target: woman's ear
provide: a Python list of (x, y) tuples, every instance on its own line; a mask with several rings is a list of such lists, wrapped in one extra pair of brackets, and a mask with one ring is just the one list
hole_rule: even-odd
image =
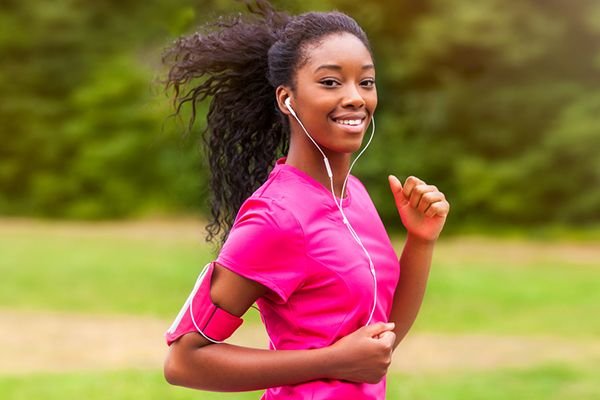
[(278, 107), (281, 112), (285, 115), (291, 116), (290, 110), (286, 107), (285, 103), (286, 99), (290, 98), (291, 92), (292, 91), (288, 88), (283, 86), (279, 86), (276, 90), (276, 98)]

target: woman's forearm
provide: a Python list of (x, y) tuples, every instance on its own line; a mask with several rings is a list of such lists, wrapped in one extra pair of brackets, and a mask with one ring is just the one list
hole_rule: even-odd
[(408, 332), (415, 320), (422, 303), (428, 279), (429, 273), (435, 241), (426, 241), (408, 235), (400, 260), (401, 269), (399, 281), (395, 293), (390, 317), (390, 321), (395, 323), (394, 333), (396, 334), (396, 340), (394, 344), (394, 350)]
[(224, 343), (206, 345), (189, 352), (171, 352), (165, 363), (165, 376), (171, 384), (209, 391), (230, 392), (258, 390), (272, 387), (295, 384), (317, 379), (322, 379), (330, 377), (330, 373), (335, 367), (335, 359), (332, 355), (329, 347), (306, 350), (279, 350), (275, 351), (245, 347)]

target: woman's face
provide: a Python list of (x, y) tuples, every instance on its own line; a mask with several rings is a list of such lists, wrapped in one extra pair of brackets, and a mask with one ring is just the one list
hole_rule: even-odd
[[(360, 39), (349, 33), (338, 33), (327, 36), (316, 44), (308, 45), (305, 51), (306, 61), (296, 72), (296, 90), (291, 93), (291, 105), (312, 138), (323, 148), (334, 152), (351, 153), (359, 150), (365, 133), (377, 105), (377, 94), (375, 84), (375, 71), (371, 55)], [(306, 135), (291, 115), (291, 122), (301, 134)]]

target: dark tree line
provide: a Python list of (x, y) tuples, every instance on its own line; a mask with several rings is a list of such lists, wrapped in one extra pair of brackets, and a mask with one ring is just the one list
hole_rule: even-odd
[[(392, 172), (401, 178), (414, 174), (441, 187), (453, 204), (450, 226), (530, 225), (561, 224), (576, 225), (597, 223), (600, 219), (600, 2), (594, 1), (525, 0), (517, 3), (498, 0), (431, 0), (363, 1), (337, 0), (306, 2), (288, 0), (273, 3), (292, 12), (337, 8), (354, 16), (365, 28), (375, 49), (379, 100), (376, 137), (353, 171), (364, 180), (385, 219), (393, 226), (398, 223), (386, 176)], [(30, 215), (75, 218), (115, 218), (157, 213), (206, 212), (206, 162), (202, 159), (197, 134), (205, 121), (199, 120), (191, 133), (185, 136), (186, 122), (167, 117), (173, 110), (160, 84), (162, 50), (174, 39), (222, 12), (244, 10), (238, 2), (206, 1), (60, 1), (0, 1), (0, 213), (6, 215)]]

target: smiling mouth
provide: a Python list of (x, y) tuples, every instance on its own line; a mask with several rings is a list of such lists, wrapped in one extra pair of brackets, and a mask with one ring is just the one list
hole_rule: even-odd
[(343, 119), (345, 120), (339, 119), (334, 119), (335, 122), (342, 125), (353, 126), (358, 126), (362, 124), (364, 120), (364, 118), (362, 119)]
[(338, 126), (344, 130), (350, 133), (360, 133), (364, 131), (367, 118), (365, 115), (364, 117), (352, 118), (353, 117), (339, 118), (331, 118), (332, 121)]

